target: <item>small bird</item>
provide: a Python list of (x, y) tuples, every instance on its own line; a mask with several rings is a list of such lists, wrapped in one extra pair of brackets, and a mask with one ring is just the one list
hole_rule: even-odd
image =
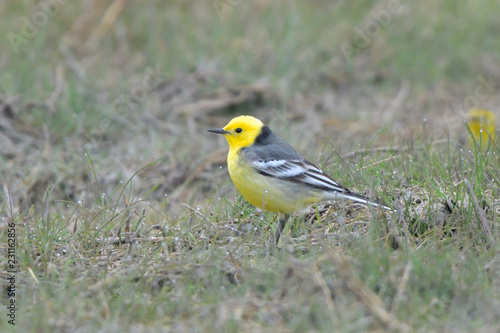
[(276, 135), (258, 119), (252, 116), (240, 116), (233, 119), (223, 128), (207, 130), (210, 132), (224, 135), (229, 145), (229, 152), (227, 158), (228, 170), (233, 183), (245, 199), (253, 205), (263, 210), (278, 213), (283, 217), (279, 221), (275, 236), (276, 246), (278, 244), (281, 234), (292, 212), (304, 208), (310, 204), (326, 200), (347, 199), (388, 210), (392, 210), (384, 205), (370, 200), (366, 197), (351, 191), (331, 178), (310, 162), (306, 160), (291, 146), (285, 141)]

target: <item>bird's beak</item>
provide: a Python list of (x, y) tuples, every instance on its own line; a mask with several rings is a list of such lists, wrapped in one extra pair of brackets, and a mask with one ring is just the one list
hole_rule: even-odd
[(218, 129), (209, 129), (208, 131), (213, 133), (220, 134), (227, 134), (231, 133), (227, 131), (222, 128)]

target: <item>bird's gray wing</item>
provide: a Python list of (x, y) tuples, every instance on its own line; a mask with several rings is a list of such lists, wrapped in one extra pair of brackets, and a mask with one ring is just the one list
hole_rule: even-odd
[(348, 189), (336, 182), (311, 163), (304, 159), (296, 160), (271, 159), (269, 160), (255, 160), (251, 162), (252, 167), (259, 173), (265, 176), (277, 178), (307, 185), (313, 188), (329, 191), (350, 192)]
[(265, 176), (273, 177), (297, 183), (308, 185), (313, 188), (329, 191), (349, 192), (349, 190), (336, 182), (311, 163), (301, 157), (297, 151), (285, 141), (277, 136), (267, 127), (263, 127), (262, 131), (252, 146), (247, 147), (242, 149), (243, 158), (259, 173)]

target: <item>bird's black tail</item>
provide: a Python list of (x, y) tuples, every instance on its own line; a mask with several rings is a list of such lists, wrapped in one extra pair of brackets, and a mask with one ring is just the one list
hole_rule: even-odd
[(392, 211), (392, 209), (383, 203), (379, 201), (370, 200), (370, 199), (363, 195), (352, 192), (340, 192), (335, 195), (339, 198), (347, 199), (376, 207), (379, 207), (386, 210)]

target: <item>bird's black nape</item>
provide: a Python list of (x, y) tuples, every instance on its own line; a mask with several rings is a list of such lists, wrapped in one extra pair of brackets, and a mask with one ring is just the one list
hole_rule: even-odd
[(254, 144), (259, 145), (263, 145), (267, 143), (268, 143), (268, 139), (271, 137), (272, 133), (271, 129), (267, 126), (263, 126), (260, 133), (256, 138)]

